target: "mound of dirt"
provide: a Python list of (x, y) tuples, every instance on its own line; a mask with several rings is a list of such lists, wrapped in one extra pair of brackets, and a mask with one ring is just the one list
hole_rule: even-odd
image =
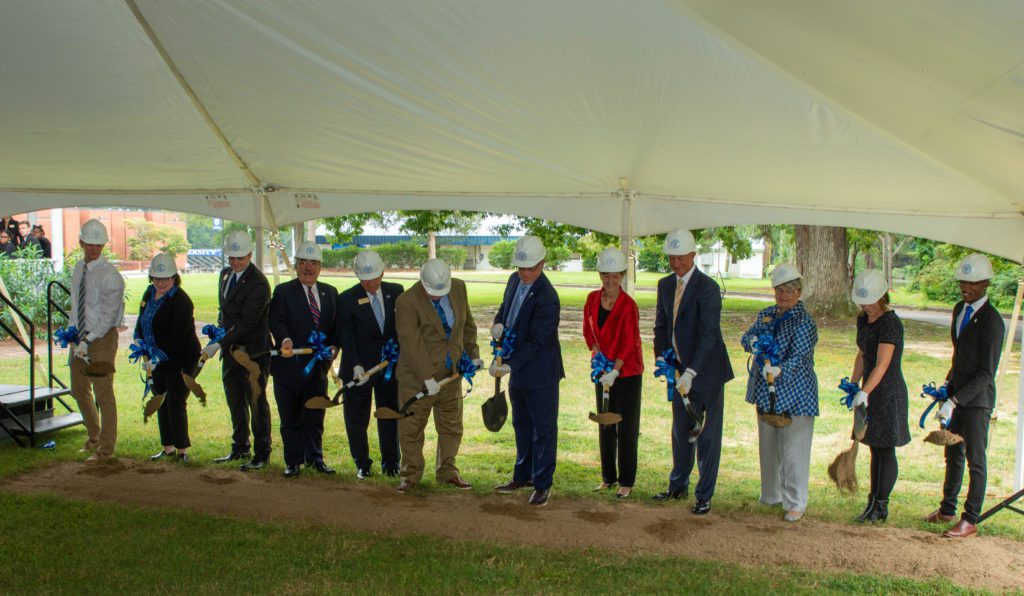
[[(950, 580), (969, 587), (1000, 591), (1020, 588), (1024, 559), (1024, 544), (992, 536), (954, 541), (921, 531), (885, 527), (853, 526), (806, 519), (796, 525), (759, 514), (732, 512), (696, 518), (685, 504), (600, 503), (559, 498), (556, 485), (549, 506), (540, 509), (527, 505), (528, 493), (480, 496), (453, 490), (420, 490), (408, 495), (397, 495), (394, 485), (358, 484), (335, 478), (307, 477), (291, 480), (273, 475), (122, 460), (109, 465), (63, 463), (0, 483), (0, 490), (26, 494), (50, 493), (69, 498), (145, 506), (183, 507), (206, 513), (246, 519), (299, 520), (355, 530), (395, 534), (427, 534), (459, 540), (486, 541), (559, 549), (596, 548), (628, 554), (650, 553), (750, 565), (792, 566), (819, 572), (852, 572), (893, 575), (921, 579), (948, 577), (950, 559), (984, 561), (984, 565), (963, 566)], [(295, 503), (319, 503), (316, 509), (295, 507)]]

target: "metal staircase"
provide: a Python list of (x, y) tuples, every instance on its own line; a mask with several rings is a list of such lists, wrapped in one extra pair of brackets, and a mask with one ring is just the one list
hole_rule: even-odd
[(71, 393), (66, 384), (53, 373), (53, 316), (55, 311), (67, 319), (69, 315), (53, 299), (54, 289), (69, 294), (68, 288), (59, 282), (53, 281), (47, 286), (47, 327), (48, 353), (46, 386), (37, 386), (37, 358), (35, 342), (35, 326), (32, 320), (9, 299), (0, 292), (0, 299), (4, 308), (10, 312), (12, 317), (19, 318), (28, 331), (29, 341), (25, 342), (17, 331), (0, 319), (0, 326), (26, 352), (29, 371), (29, 385), (0, 384), (0, 428), (19, 446), (34, 445), (39, 436), (83, 423), (82, 415), (71, 408), (66, 400)]

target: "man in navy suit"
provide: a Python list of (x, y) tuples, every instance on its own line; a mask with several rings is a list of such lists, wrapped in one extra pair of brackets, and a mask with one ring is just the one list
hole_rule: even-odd
[(317, 281), (321, 269), (322, 253), (319, 245), (306, 241), (296, 251), (295, 266), (298, 278), (276, 286), (271, 300), (269, 320), (270, 331), (281, 354), (272, 362), (271, 373), (274, 377), (274, 393), (280, 417), (280, 430), (284, 447), (285, 477), (299, 476), (303, 464), (307, 464), (320, 473), (333, 474), (334, 470), (324, 463), (322, 444), (325, 410), (305, 408), (305, 402), (312, 397), (325, 396), (327, 391), (326, 373), (332, 364), (332, 355), (320, 359), (316, 354), (309, 356), (290, 356), (291, 350), (310, 346), (311, 334), (316, 331), (323, 333), (328, 341), (332, 340), (338, 294), (334, 287)]
[[(671, 348), (675, 352), (672, 364), (676, 378), (676, 390), (672, 400), (673, 422), (672, 432), (673, 466), (667, 490), (654, 496), (655, 500), (679, 499), (688, 496), (690, 477), (696, 456), (700, 478), (695, 491), (696, 500), (691, 512), (700, 515), (708, 513), (717, 478), (721, 447), (724, 395), (724, 384), (734, 376), (722, 335), (720, 322), (722, 302), (718, 284), (695, 267), (696, 245), (692, 234), (687, 230), (677, 230), (667, 235), (664, 246), (673, 274), (659, 280), (654, 335), (655, 357), (663, 363), (665, 351)], [(695, 414), (704, 417), (703, 430), (694, 440), (696, 420), (685, 410), (682, 395), (687, 395)]]
[(956, 273), (962, 300), (954, 307), (951, 328), (951, 338), (954, 349), (951, 368), (945, 381), (949, 398), (940, 408), (937, 416), (954, 433), (963, 437), (963, 443), (945, 447), (946, 473), (940, 507), (925, 519), (932, 523), (956, 521), (957, 499), (962, 487), (965, 459), (969, 470), (969, 487), (960, 520), (942, 534), (946, 537), (966, 538), (976, 534), (976, 525), (982, 512), (987, 482), (986, 447), (991, 416), (996, 400), (995, 377), (999, 362), (1004, 333), (1004, 320), (988, 300), (987, 289), (994, 272), (988, 258), (980, 254), (970, 254), (962, 261)]
[(491, 363), (490, 374), (497, 377), (511, 373), (509, 388), (517, 452), (512, 480), (495, 488), (500, 492), (512, 492), (518, 488), (534, 487), (529, 504), (542, 507), (548, 503), (556, 462), (559, 383), (564, 376), (558, 333), (560, 304), (556, 291), (543, 273), (546, 251), (540, 239), (534, 236), (525, 236), (516, 243), (513, 260), (518, 269), (508, 280), (502, 303), (494, 319), (492, 335), (498, 342), (514, 333), (512, 352), (500, 367), (496, 361)]
[[(360, 283), (339, 294), (336, 330), (337, 343), (342, 351), (341, 376), (345, 383), (362, 378), (357, 385), (346, 391), (343, 404), (344, 417), (350, 452), (357, 470), (357, 477), (361, 479), (370, 477), (372, 464), (369, 451), (367, 433), (370, 417), (371, 394), (375, 396), (377, 408), (386, 407), (398, 410), (397, 379), (382, 372), (365, 379), (363, 374), (381, 361), (382, 348), (389, 340), (398, 341), (395, 324), (395, 301), (405, 289), (399, 283), (383, 282), (384, 264), (376, 252), (367, 250), (359, 253), (354, 259), (354, 270)], [(382, 471), (386, 476), (397, 476), (399, 472), (400, 455), (397, 420), (377, 419), (377, 425)]]

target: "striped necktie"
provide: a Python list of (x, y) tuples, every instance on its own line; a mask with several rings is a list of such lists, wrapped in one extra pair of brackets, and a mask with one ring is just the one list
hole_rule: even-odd
[(318, 308), (316, 299), (314, 295), (312, 287), (307, 287), (307, 295), (314, 326), (315, 328), (319, 328), (320, 322), (320, 317), (321, 313), (319, 308)]
[(439, 316), (447, 338), (450, 338), (451, 332), (451, 327), (445, 315), (444, 310), (440, 304), (440, 300), (436, 301), (431, 300), (432, 303), (435, 309)]
[(373, 294), (371, 297), (371, 306), (380, 330), (383, 335), (384, 329), (385, 318), (383, 309), (377, 294)]
[(83, 268), (78, 290), (77, 315), (77, 322), (80, 337), (84, 337), (84, 332), (86, 312), (86, 280), (87, 266), (83, 264)]
[(674, 328), (678, 318), (678, 314), (682, 296), (683, 296), (685, 285), (681, 277), (676, 277), (677, 285), (674, 297), (672, 315), (672, 343), (674, 351), (678, 356), (679, 350), (677, 343), (676, 336), (674, 332)]

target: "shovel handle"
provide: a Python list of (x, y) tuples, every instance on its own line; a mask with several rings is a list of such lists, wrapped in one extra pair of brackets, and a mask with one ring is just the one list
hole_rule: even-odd
[[(405, 402), (399, 410), (399, 414), (405, 414), (409, 407), (415, 402), (426, 396), (426, 390), (423, 390), (413, 396)], [(451, 376), (440, 381), (438, 387), (442, 387), (455, 380), (461, 378), (460, 374), (456, 373)]]

